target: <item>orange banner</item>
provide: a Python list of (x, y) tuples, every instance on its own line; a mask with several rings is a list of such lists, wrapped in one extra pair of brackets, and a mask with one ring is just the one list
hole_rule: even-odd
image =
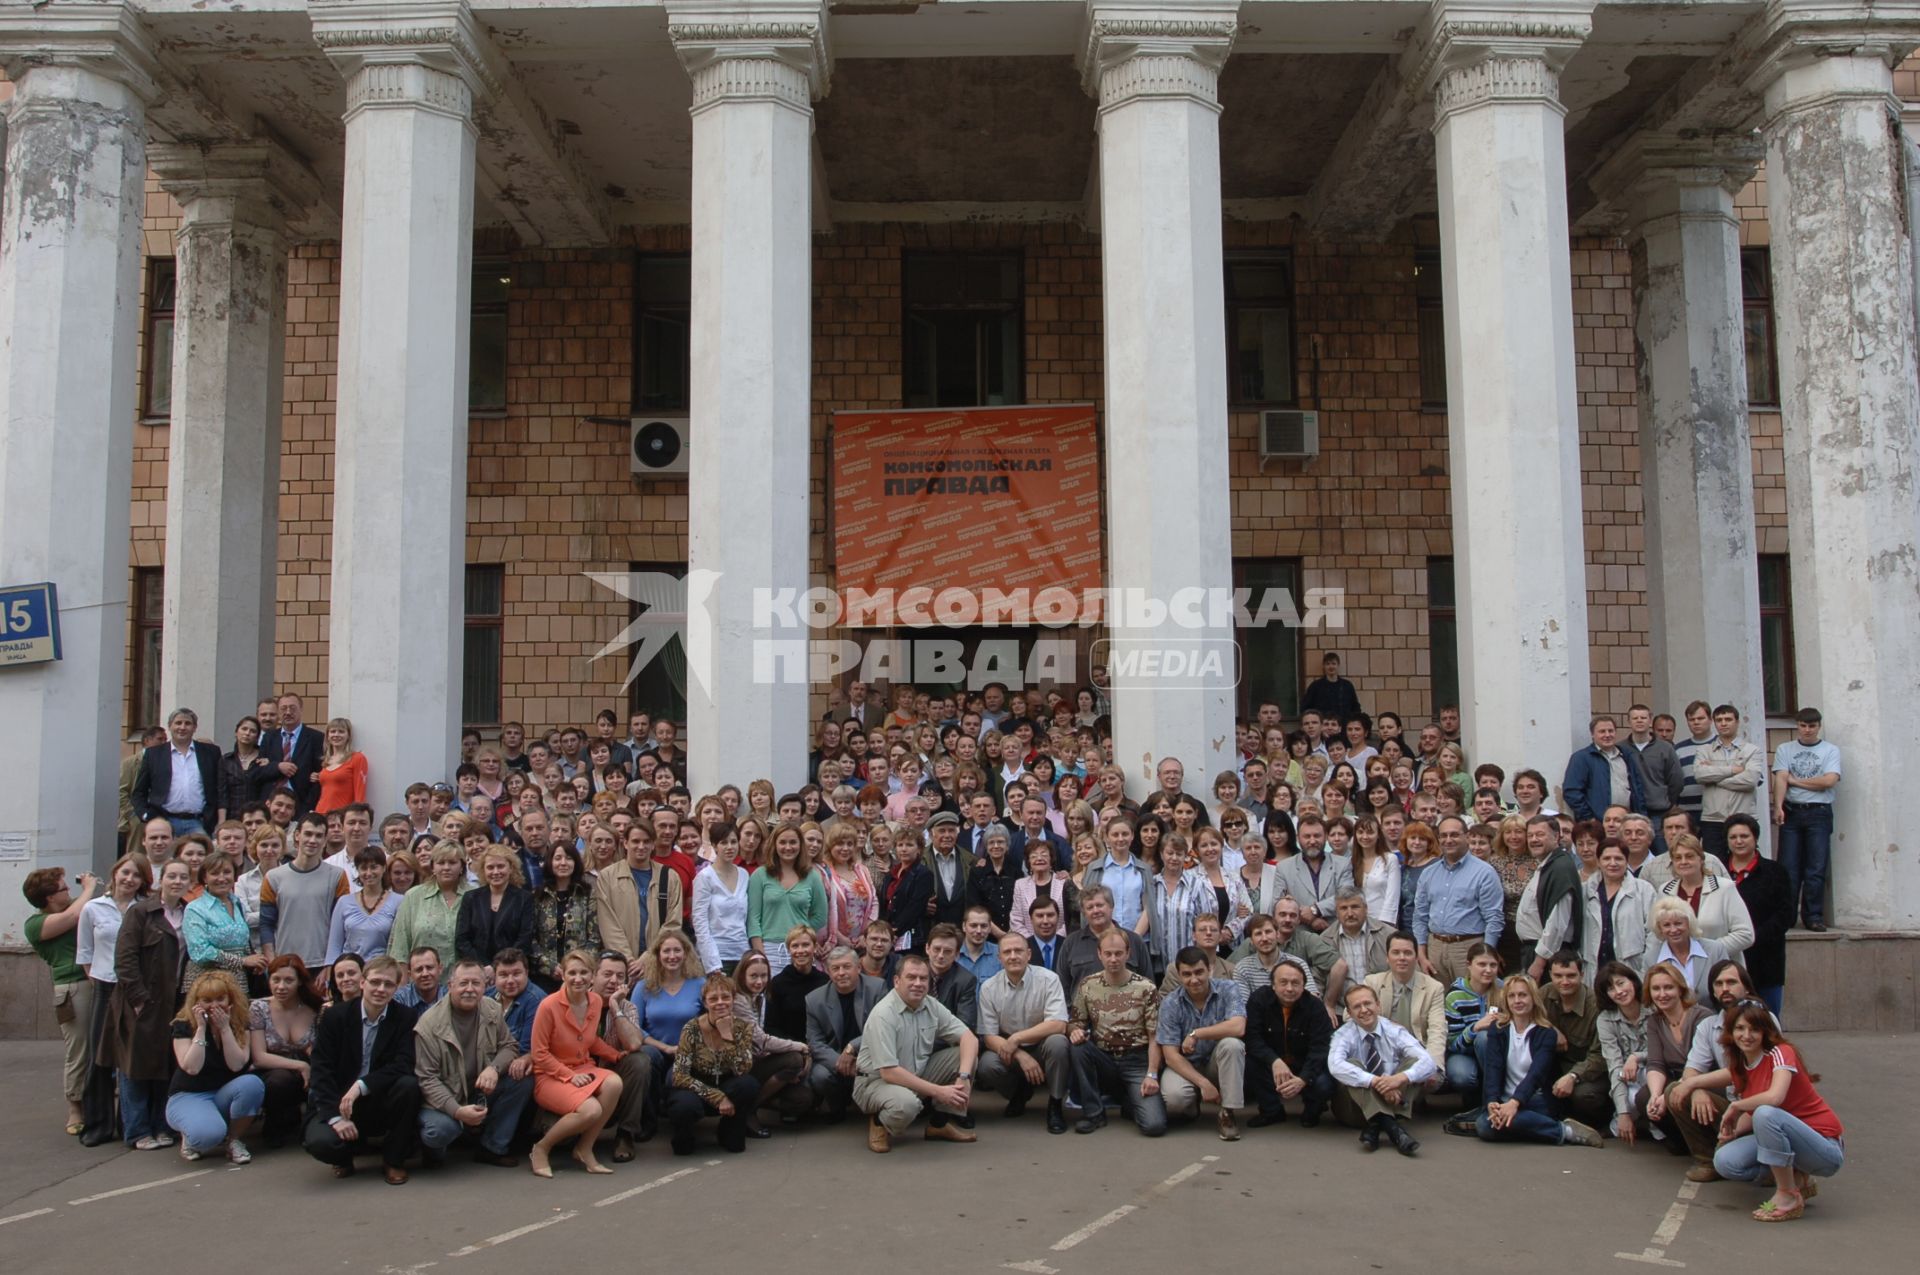
[[(843, 595), (851, 591), (963, 590), (1029, 599), (1047, 589), (1090, 590), (1102, 584), (1101, 477), (1094, 408), (1090, 405), (835, 413), (833, 442), (833, 498), (837, 583)], [(970, 622), (1031, 623), (1031, 611), (1024, 606)], [(883, 615), (867, 623), (890, 623)]]

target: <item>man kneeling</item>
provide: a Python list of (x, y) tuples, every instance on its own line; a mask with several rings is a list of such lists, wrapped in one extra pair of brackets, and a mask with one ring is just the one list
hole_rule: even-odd
[(517, 1160), (510, 1152), (511, 1143), (533, 1090), (531, 1077), (510, 1078), (508, 1070), (520, 1051), (498, 1002), (484, 998), (485, 973), (480, 961), (464, 958), (454, 964), (446, 993), (420, 1017), (415, 1027), (415, 1071), (423, 1104), (419, 1115), (421, 1140), (430, 1164), (466, 1129), (478, 1135), (477, 1163), (513, 1168)]
[(332, 1166), (336, 1177), (348, 1177), (354, 1172), (353, 1156), (365, 1149), (367, 1137), (385, 1135), (382, 1149), (386, 1181), (397, 1186), (409, 1180), (404, 1164), (417, 1143), (420, 1090), (414, 1069), (415, 1012), (393, 999), (400, 984), (400, 965), (392, 957), (380, 956), (365, 962), (360, 998), (339, 1003), (322, 1015), (315, 1030), (308, 1098), (310, 1112), (303, 1139), (305, 1149), (315, 1158)]
[(1246, 993), (1238, 982), (1213, 977), (1210, 955), (1197, 946), (1181, 947), (1174, 960), (1181, 992), (1166, 998), (1160, 1005), (1157, 1036), (1165, 1069), (1160, 1077), (1165, 1108), (1170, 1116), (1197, 1117), (1202, 1102), (1218, 1103), (1218, 1136), (1227, 1142), (1240, 1139), (1234, 1113), (1244, 1105)]
[(1364, 1123), (1359, 1137), (1365, 1151), (1375, 1151), (1383, 1135), (1404, 1155), (1412, 1156), (1420, 1145), (1399, 1121), (1410, 1115), (1415, 1087), (1435, 1073), (1435, 1065), (1425, 1046), (1406, 1029), (1380, 1015), (1376, 991), (1364, 983), (1348, 984), (1344, 998), (1348, 1021), (1335, 1032), (1329, 1047), (1328, 1070), (1343, 1088), (1336, 1092)]
[(977, 1135), (953, 1122), (967, 1113), (979, 1048), (978, 1037), (948, 1009), (929, 996), (932, 968), (923, 954), (909, 953), (898, 959), (893, 990), (871, 1010), (861, 1040), (853, 1097), (856, 1105), (869, 1116), (869, 1149), (882, 1154), (891, 1150), (893, 1137), (905, 1132), (926, 1104), (933, 1106), (925, 1138), (965, 1143), (975, 1142)]

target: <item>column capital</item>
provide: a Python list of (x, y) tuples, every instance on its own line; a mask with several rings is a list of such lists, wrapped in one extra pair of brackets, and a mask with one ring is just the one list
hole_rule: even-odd
[(273, 138), (262, 137), (248, 142), (205, 145), (186, 143), (155, 143), (148, 147), (149, 166), (163, 189), (181, 203), (187, 227), (203, 221), (238, 222), (284, 234), (289, 223), (300, 220), (322, 197), (321, 185), (304, 162)]
[(1102, 110), (1143, 98), (1186, 99), (1218, 111), (1217, 80), (1239, 30), (1239, 0), (1094, 0), (1090, 3), (1081, 60), (1084, 88), (1099, 100)]
[(143, 103), (152, 103), (161, 96), (161, 72), (154, 43), (130, 3), (80, 3), (75, 0), (56, 0), (45, 4), (7, 6), (0, 10), (0, 69), (17, 85), (36, 67), (68, 67), (87, 71), (120, 83)]
[(1540, 4), (1478, 3), (1438, 0), (1424, 20), (1417, 40), (1420, 52), (1410, 82), (1423, 92), (1433, 93), (1436, 129), (1453, 113), (1493, 102), (1531, 102), (1559, 109), (1559, 73), (1592, 32), (1593, 0), (1548, 0)]
[(471, 118), (475, 98), (492, 99), (505, 87), (482, 52), (484, 39), (465, 0), (309, 0), (314, 41), (348, 82), (347, 116), (369, 107), (408, 106)]
[[(1746, 84), (1763, 98), (1768, 122), (1784, 111), (1840, 99), (1892, 99), (1888, 74), (1920, 44), (1920, 0), (1771, 0), (1754, 36), (1754, 53)], [(1781, 82), (1790, 71), (1816, 69), (1790, 89)]]
[(669, 38), (695, 86), (692, 110), (696, 113), (724, 101), (771, 101), (810, 113), (812, 99), (825, 96), (830, 84), (831, 66), (825, 8), (821, 0), (667, 0)]
[(1589, 182), (1596, 193), (1628, 218), (1630, 235), (1640, 236), (1649, 224), (1668, 217), (1734, 220), (1728, 201), (1751, 181), (1765, 153), (1764, 143), (1755, 133), (1688, 136), (1668, 133), (1638, 133), (1631, 136), (1599, 165)]

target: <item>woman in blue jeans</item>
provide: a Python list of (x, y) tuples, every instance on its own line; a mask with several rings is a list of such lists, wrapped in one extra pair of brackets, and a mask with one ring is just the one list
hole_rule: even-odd
[(1723, 1036), (1728, 1068), (1699, 1078), (1698, 1085), (1732, 1085), (1740, 1094), (1724, 1113), (1714, 1167), (1724, 1179), (1774, 1184), (1774, 1193), (1751, 1215), (1759, 1222), (1785, 1222), (1803, 1216), (1806, 1200), (1818, 1194), (1814, 1178), (1834, 1176), (1844, 1162), (1843, 1127), (1814, 1086), (1819, 1077), (1807, 1070), (1798, 1050), (1783, 1037), (1764, 1002), (1745, 998), (1729, 1010)]
[(1486, 1033), (1495, 1025), (1498, 1016), (1492, 1002), (1500, 986), (1500, 957), (1494, 948), (1479, 942), (1467, 950), (1467, 974), (1456, 980), (1445, 995), (1444, 1006), (1448, 1031), (1446, 1074), (1450, 1087), (1461, 1095), (1464, 1116), (1473, 1117), (1482, 1105), (1479, 1049)]
[(237, 1166), (250, 1162), (252, 1156), (240, 1138), (264, 1108), (265, 1082), (252, 1072), (247, 1030), (248, 1004), (236, 981), (224, 971), (211, 971), (196, 978), (171, 1029), (176, 1070), (171, 1081), (166, 1107), (166, 1122), (182, 1135), (181, 1157), (192, 1162), (225, 1146), (227, 1159)]
[(1579, 1121), (1555, 1119), (1547, 1103), (1556, 1046), (1555, 1030), (1541, 1006), (1537, 985), (1526, 974), (1508, 976), (1495, 999), (1500, 1009), (1498, 1022), (1485, 1034), (1481, 1054), (1484, 1064), (1481, 1093), (1488, 1099), (1477, 1120), (1476, 1133), (1482, 1141), (1523, 1140), (1594, 1147), (1603, 1146), (1601, 1134)]

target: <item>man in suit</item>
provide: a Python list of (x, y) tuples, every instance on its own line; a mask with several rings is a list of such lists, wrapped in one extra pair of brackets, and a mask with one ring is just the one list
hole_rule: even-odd
[(1309, 813), (1297, 820), (1296, 835), (1299, 853), (1263, 870), (1261, 898), (1274, 900), (1286, 894), (1299, 902), (1302, 925), (1315, 933), (1323, 933), (1334, 920), (1334, 905), (1339, 889), (1353, 884), (1350, 865), (1346, 857), (1327, 854), (1325, 823), (1320, 816)]
[(279, 697), (279, 727), (263, 736), (260, 746), (281, 776), (276, 782), (276, 788), (284, 786), (295, 797), (297, 815), (312, 810), (317, 796), (316, 775), (322, 762), (324, 743), (321, 732), (305, 729), (302, 719), (302, 701), (297, 694), (289, 693)]
[(868, 702), (868, 688), (864, 682), (854, 681), (849, 684), (847, 690), (847, 703), (837, 719), (843, 722), (851, 722), (867, 728), (877, 725), (881, 718), (880, 712)]
[(134, 815), (143, 822), (158, 818), (168, 818), (176, 837), (190, 833), (208, 834), (216, 823), (219, 806), (220, 750), (214, 745), (194, 740), (198, 718), (190, 708), (177, 708), (168, 719), (168, 741), (146, 749), (129, 793)]
[(986, 792), (976, 792), (966, 798), (964, 807), (968, 820), (959, 833), (957, 843), (961, 850), (977, 859), (986, 856), (986, 836), (997, 824), (994, 798)]
[(931, 995), (945, 1006), (971, 1030), (976, 1030), (977, 1016), (978, 979), (957, 961), (962, 935), (958, 927), (945, 923), (937, 923), (930, 932), (925, 947), (931, 967)]
[(1049, 895), (1041, 895), (1035, 899), (1029, 910), (1029, 918), (1033, 934), (1027, 939), (1031, 964), (1035, 969), (1044, 969), (1064, 977), (1062, 959), (1065, 949), (1065, 937), (1061, 932), (1062, 919), (1059, 906)]
[(1425, 1047), (1437, 1070), (1421, 1083), (1430, 1091), (1444, 1082), (1447, 1033), (1444, 1006), (1445, 990), (1438, 981), (1417, 969), (1418, 944), (1412, 934), (1397, 930), (1388, 941), (1388, 970), (1364, 978), (1365, 985), (1372, 989), (1383, 1016), (1405, 1029)]
[(1029, 856), (1028, 846), (1037, 843), (1046, 844), (1051, 850), (1056, 871), (1067, 871), (1071, 866), (1070, 850), (1065, 840), (1052, 831), (1047, 818), (1048, 811), (1044, 802), (1036, 796), (1029, 796), (1022, 801), (1020, 810), (1021, 826), (1013, 833), (1010, 844), (1010, 852), (1016, 862), (1024, 864)]
[(409, 1180), (405, 1162), (418, 1146), (421, 1091), (415, 1072), (415, 1012), (393, 1000), (402, 978), (398, 962), (385, 955), (368, 961), (363, 972), (361, 999), (338, 1004), (321, 1016), (315, 1033), (308, 1098), (309, 1119), (302, 1139), (309, 1155), (332, 1166), (337, 1179), (354, 1174), (353, 1158), (372, 1136), (384, 1136), (382, 1151), (387, 1183), (400, 1186)]
[(930, 846), (924, 860), (932, 877), (933, 893), (932, 906), (928, 914), (928, 924), (946, 923), (957, 927), (962, 923), (969, 896), (969, 880), (974, 861), (958, 851), (959, 818), (956, 814), (943, 810), (929, 821)]
[(865, 1020), (873, 1008), (890, 990), (883, 980), (861, 974), (858, 954), (852, 948), (843, 946), (830, 951), (825, 962), (829, 983), (813, 990), (805, 997), (806, 1039), (812, 1058), (809, 1082), (816, 1101), (833, 1123), (842, 1120), (850, 1103)]
[(140, 747), (122, 760), (118, 782), (119, 810), (118, 832), (123, 849), (136, 849), (143, 822), (136, 815), (131, 796), (133, 785), (144, 764), (146, 750), (167, 742), (167, 732), (158, 726), (149, 726), (142, 731)]

